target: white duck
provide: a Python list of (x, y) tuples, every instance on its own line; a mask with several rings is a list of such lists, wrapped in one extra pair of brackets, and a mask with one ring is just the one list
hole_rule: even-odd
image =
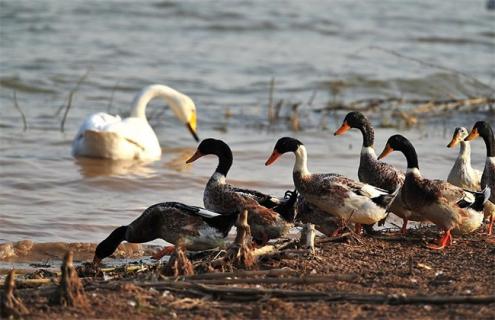
[(116, 160), (158, 160), (161, 155), (161, 148), (157, 136), (147, 120), (145, 111), (148, 103), (157, 96), (163, 98), (172, 110), (176, 117), (186, 125), (196, 141), (199, 141), (196, 132), (196, 110), (195, 105), (191, 98), (165, 85), (153, 84), (144, 88), (135, 96), (130, 117), (123, 119), (119, 116), (115, 116), (102, 112), (91, 115), (82, 124), (72, 144), (72, 155), (97, 158), (104, 158)]
[(447, 147), (451, 148), (455, 147), (459, 142), (460, 146), (460, 151), (454, 165), (449, 173), (447, 181), (452, 184), (462, 188), (475, 191), (480, 189), (480, 184), (482, 173), (478, 170), (472, 168), (471, 163), (471, 154), (470, 141), (463, 141), (468, 135), (467, 129), (463, 127), (457, 127), (454, 132), (453, 138)]

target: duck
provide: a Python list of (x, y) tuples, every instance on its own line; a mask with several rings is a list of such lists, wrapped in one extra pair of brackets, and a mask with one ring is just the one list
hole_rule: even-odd
[(453, 136), (447, 147), (450, 148), (454, 148), (458, 143), (460, 146), (460, 150), (457, 158), (453, 166), (448, 175), (447, 182), (462, 188), (470, 190), (480, 190), (480, 186), (482, 173), (478, 170), (472, 168), (471, 163), (471, 151), (470, 142), (464, 140), (468, 135), (467, 129), (463, 127), (456, 127)]
[(455, 227), (465, 234), (474, 231), (481, 225), (483, 218), (483, 211), (484, 205), (490, 196), (490, 188), (486, 188), (483, 192), (468, 191), (442, 180), (432, 180), (422, 177), (419, 169), (418, 160), (415, 148), (409, 140), (400, 134), (390, 136), (383, 151), (377, 159), (382, 159), (392, 152), (399, 151), (403, 153), (407, 161), (407, 168), (404, 183), (401, 189), (400, 195), (404, 204), (411, 210), (422, 216), (427, 220), (433, 223), (443, 230), (443, 234), (439, 239), (437, 244), (428, 244), (428, 248), (436, 250), (443, 249), (452, 243), (453, 239), (451, 232)]
[[(485, 143), (487, 154), (484, 169), (481, 178), (480, 184), (482, 188), (488, 187), (495, 191), (495, 139), (491, 125), (485, 121), (477, 121), (475, 124), (469, 134), (464, 140), (469, 141), (473, 140), (481, 136)], [(487, 234), (492, 235), (493, 226), (495, 221), (495, 192), (492, 192), (489, 204), (485, 210), (485, 217), (489, 219), (489, 223), (487, 227)]]
[(196, 106), (190, 97), (170, 87), (159, 84), (153, 84), (142, 89), (134, 98), (130, 116), (123, 119), (119, 116), (101, 112), (88, 116), (81, 125), (72, 143), (72, 156), (80, 157), (102, 158), (116, 160), (156, 160), (160, 159), (162, 151), (157, 136), (147, 120), (145, 111), (148, 104), (151, 100), (157, 97), (163, 98), (170, 107), (177, 118), (186, 125), (195, 140), (199, 141), (196, 130)]
[[(374, 130), (368, 119), (360, 112), (349, 112), (345, 117), (342, 124), (334, 134), (336, 136), (341, 135), (353, 128), (360, 130), (362, 134), (363, 140), (360, 156), (360, 161), (358, 171), (358, 175), (359, 181), (378, 187), (392, 193), (397, 191), (403, 184), (405, 177), (404, 173), (391, 165), (378, 160), (374, 147)], [(400, 196), (397, 196), (391, 204), (389, 210), (403, 220), (401, 232), (404, 236), (407, 232), (407, 227), (408, 221), (422, 221), (422, 217), (407, 209), (402, 202)]]
[[(126, 241), (132, 243), (144, 243), (158, 239), (162, 239), (174, 245), (181, 241), (187, 250), (196, 251), (201, 251), (225, 246), (225, 239), (237, 219), (237, 214), (219, 214), (199, 207), (191, 206), (177, 202), (163, 202), (151, 206), (144, 210), (142, 214), (128, 225), (118, 227), (105, 239), (97, 245), (93, 261), (93, 265), (98, 265), (105, 258), (113, 254), (121, 242)], [(167, 254), (171, 254), (174, 250), (174, 246), (168, 246), (153, 255), (153, 259), (159, 259)]]
[[(198, 146), (196, 151), (185, 163), (191, 163), (204, 156), (209, 155), (214, 155), (218, 157), (218, 165), (214, 172), (207, 183), (204, 190), (203, 200), (205, 208), (221, 214), (233, 212), (239, 212), (244, 209), (248, 209), (248, 222), (251, 228), (251, 232), (256, 242), (263, 244), (269, 240), (281, 237), (287, 233), (294, 216), (293, 209), (297, 194), (291, 194), (288, 200), (281, 199), (253, 190), (236, 187), (226, 182), (226, 177), (233, 163), (233, 157), (231, 149), (223, 140), (209, 138), (202, 141)], [(277, 208), (280, 212), (276, 212)]]
[[(307, 165), (307, 152), (305, 147), (302, 142), (294, 138), (288, 137), (283, 137), (278, 140), (271, 155), (264, 165), (271, 165), (282, 155), (288, 152), (295, 153), (295, 163), (293, 169), (293, 179), (296, 189), (306, 202), (319, 209), (316, 213), (335, 216), (340, 219), (340, 226), (343, 227), (346, 221), (354, 222), (356, 234), (361, 232), (361, 225), (366, 224), (372, 224), (383, 219), (386, 215), (387, 207), (394, 195), (387, 191), (334, 173), (324, 174), (314, 174), (309, 171)], [(318, 221), (326, 217), (315, 217), (313, 221)]]

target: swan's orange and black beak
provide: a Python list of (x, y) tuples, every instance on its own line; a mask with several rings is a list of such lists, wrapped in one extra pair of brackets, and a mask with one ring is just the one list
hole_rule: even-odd
[(447, 146), (448, 148), (452, 148), (456, 146), (461, 140), (460, 134), (459, 132), (455, 134), (452, 139)]
[(283, 154), (280, 153), (276, 150), (274, 150), (271, 155), (265, 163), (265, 166), (271, 165), (273, 163)]
[(334, 134), (335, 136), (343, 134), (348, 131), (348, 130), (352, 128), (348, 125), (347, 121), (344, 121), (341, 126)]
[(187, 163), (191, 163), (200, 158), (204, 156), (204, 154), (203, 154), (198, 150), (185, 162)]
[(477, 128), (473, 128), (469, 135), (463, 140), (468, 141), (470, 141), (475, 139), (479, 137), (479, 133)]
[(387, 143), (387, 144), (381, 154), (379, 155), (378, 160), (380, 160), (384, 158), (389, 154), (395, 150)]

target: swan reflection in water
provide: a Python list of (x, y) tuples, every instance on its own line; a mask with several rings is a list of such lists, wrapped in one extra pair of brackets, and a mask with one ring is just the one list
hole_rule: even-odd
[(81, 175), (85, 177), (107, 176), (132, 175), (136, 175), (145, 177), (153, 175), (156, 171), (150, 165), (152, 161), (121, 160), (114, 160), (91, 158), (79, 157), (74, 159), (75, 164), (79, 166)]
[[(85, 177), (106, 176), (133, 175), (144, 177), (148, 177), (156, 174), (156, 167), (152, 166), (155, 161), (127, 160), (114, 160), (94, 158), (78, 157), (74, 159), (75, 164), (79, 166), (81, 175)], [(165, 160), (160, 167), (179, 172), (182, 172), (191, 168), (191, 166), (185, 163), (192, 153), (194, 153), (195, 148), (191, 147), (180, 147), (176, 148), (163, 148), (162, 160)]]

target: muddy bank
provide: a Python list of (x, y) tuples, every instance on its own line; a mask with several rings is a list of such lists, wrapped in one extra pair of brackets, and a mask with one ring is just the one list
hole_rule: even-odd
[[(28, 306), (33, 318), (123, 318), (156, 319), (166, 317), (183, 319), (240, 318), (333, 318), (403, 318), (406, 312), (410, 318), (424, 319), (447, 318), (494, 319), (495, 315), (495, 246), (479, 233), (454, 239), (454, 245), (443, 251), (432, 251), (425, 248), (423, 244), (436, 238), (436, 232), (426, 228), (411, 231), (407, 239), (388, 233), (344, 239), (339, 242), (329, 242), (327, 238), (322, 238), (317, 245), (317, 256), (310, 256), (293, 249), (280, 254), (261, 256), (252, 270), (277, 270), (252, 274), (204, 275), (175, 281), (168, 277), (160, 276), (158, 266), (135, 268), (131, 271), (119, 272), (114, 270), (96, 278), (82, 278), (89, 303), (89, 308), (64, 308), (48, 304), (48, 292), (54, 288), (53, 284), (35, 289), (29, 288), (18, 288), (17, 293)], [(205, 257), (197, 257), (192, 261), (198, 266)]]

